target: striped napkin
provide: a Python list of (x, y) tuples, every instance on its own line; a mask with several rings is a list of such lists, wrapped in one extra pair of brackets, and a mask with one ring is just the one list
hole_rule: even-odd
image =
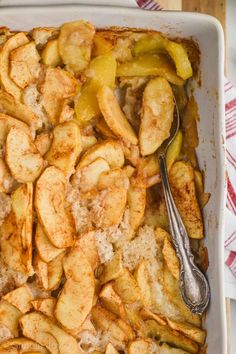
[[(225, 262), (231, 271), (234, 277), (227, 274), (226, 281), (236, 286), (236, 89), (229, 80), (225, 80), (225, 108), (226, 130), (226, 147), (227, 169), (227, 201), (225, 214), (226, 225), (225, 232)], [(140, 8), (147, 10), (162, 10), (162, 6), (153, 0), (137, 0), (137, 3)], [(236, 289), (232, 297), (236, 298)], [(231, 295), (233, 291), (229, 291)]]

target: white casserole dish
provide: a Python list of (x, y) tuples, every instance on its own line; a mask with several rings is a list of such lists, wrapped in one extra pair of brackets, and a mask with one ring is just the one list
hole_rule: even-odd
[(198, 155), (201, 168), (205, 171), (206, 191), (211, 193), (210, 201), (204, 211), (206, 242), (209, 253), (210, 266), (208, 272), (208, 278), (210, 283), (212, 298), (206, 321), (208, 350), (208, 354), (226, 354), (226, 330), (223, 275), (223, 253), (225, 190), (224, 136), (224, 106), (223, 87), (224, 55), (223, 32), (219, 23), (212, 17), (200, 14), (180, 12), (153, 12), (121, 7), (83, 6), (76, 5), (72, 6), (67, 6), (0, 8), (0, 26), (7, 26), (14, 30), (27, 30), (37, 26), (50, 26), (59, 25), (64, 22), (81, 18), (91, 21), (98, 27), (117, 26), (138, 27), (159, 30), (173, 37), (192, 37), (199, 45), (201, 53), (201, 74), (202, 84), (200, 88), (195, 85), (194, 95), (197, 100), (201, 119), (199, 123), (199, 142)]

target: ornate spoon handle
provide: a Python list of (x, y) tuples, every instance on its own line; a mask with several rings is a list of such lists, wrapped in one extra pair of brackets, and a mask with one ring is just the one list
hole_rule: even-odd
[(174, 246), (175, 246), (176, 252), (180, 262), (180, 288), (183, 299), (192, 312), (195, 313), (202, 314), (208, 305), (210, 298), (210, 290), (209, 285), (205, 277), (198, 267), (194, 264), (194, 258), (190, 248), (189, 238), (185, 227), (174, 201), (169, 183), (166, 165), (165, 154), (161, 153), (159, 156), (160, 169), (165, 199), (169, 218), (170, 230)]

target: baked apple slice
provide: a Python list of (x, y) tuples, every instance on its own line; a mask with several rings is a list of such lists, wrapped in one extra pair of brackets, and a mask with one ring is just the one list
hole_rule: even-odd
[(138, 140), (134, 131), (132, 127), (128, 121), (125, 115), (122, 111), (116, 98), (111, 88), (107, 86), (104, 86), (98, 90), (97, 96), (99, 107), (108, 126), (115, 135), (133, 144), (137, 144)]
[(111, 168), (116, 167), (122, 167), (124, 164), (124, 154), (121, 143), (119, 141), (111, 140), (106, 140), (108, 141), (100, 142), (91, 147), (83, 156), (76, 168), (77, 171), (77, 169), (88, 165), (95, 160), (100, 157), (107, 161), (107, 162)]
[(9, 75), (9, 59), (11, 51), (29, 42), (29, 41), (25, 33), (21, 32), (12, 36), (6, 41), (1, 49), (0, 58), (0, 74), (1, 84), (7, 92), (11, 94), (13, 96), (19, 101), (20, 101), (21, 91), (22, 91), (18, 85), (13, 81)]
[(44, 171), (38, 180), (36, 184), (35, 199), (35, 203), (37, 214), (46, 234), (50, 241), (55, 247), (60, 248), (71, 247), (74, 243), (76, 233), (74, 221), (71, 212), (65, 207), (66, 189), (66, 178), (62, 171), (53, 166), (51, 166)]
[(78, 330), (90, 312), (93, 305), (93, 300), (95, 288), (95, 284), (93, 272), (89, 262), (79, 247), (75, 247), (63, 260), (63, 266), (66, 278), (67, 279), (59, 296), (55, 309), (55, 317), (66, 329), (73, 332)]
[(68, 66), (72, 70), (76, 73), (80, 72), (86, 68), (89, 63), (92, 49), (93, 39), (95, 33), (95, 29), (93, 25), (87, 22), (81, 20), (63, 24), (60, 29), (60, 33), (58, 39), (59, 52), (64, 64)]
[(44, 165), (43, 159), (37, 150), (30, 136), (24, 131), (16, 127), (12, 127), (9, 132), (6, 142), (6, 161), (11, 172), (13, 176), (17, 181), (21, 183), (34, 182), (36, 178), (40, 175)]
[(31, 339), (35, 341), (41, 345), (46, 347), (51, 353), (56, 354), (82, 354), (80, 350), (77, 342), (75, 338), (67, 333), (61, 328), (52, 320), (40, 313), (36, 312), (32, 312), (21, 317), (20, 321), (20, 325), (24, 336)]
[(53, 131), (53, 139), (52, 144), (48, 152), (46, 153), (45, 158), (50, 164), (60, 169), (67, 176), (74, 172), (74, 168), (77, 159), (81, 151), (81, 139), (80, 130), (78, 126), (75, 122), (69, 121), (60, 124), (55, 127)]
[(141, 123), (139, 133), (139, 140), (140, 148), (142, 156), (146, 156), (154, 153), (169, 136), (172, 123), (173, 119), (174, 107), (174, 102), (173, 93), (170, 85), (167, 80), (161, 77), (159, 77), (150, 81), (147, 85), (144, 91), (143, 97), (141, 119)]

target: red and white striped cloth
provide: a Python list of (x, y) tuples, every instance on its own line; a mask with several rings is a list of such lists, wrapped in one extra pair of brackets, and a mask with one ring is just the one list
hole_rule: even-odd
[(225, 102), (226, 136), (226, 148), (227, 170), (227, 187), (228, 191), (227, 195), (226, 224), (225, 247), (226, 251), (226, 264), (232, 272), (235, 277), (236, 275), (236, 89), (229, 81), (225, 81)]
[[(225, 262), (235, 277), (236, 277), (236, 88), (232, 86), (231, 81), (225, 80), (225, 108), (226, 130), (226, 147), (227, 169), (227, 187), (228, 191), (227, 196), (226, 213), (225, 248)], [(153, 0), (137, 0), (137, 3), (140, 8), (147, 10), (162, 10), (163, 8), (157, 3)]]

